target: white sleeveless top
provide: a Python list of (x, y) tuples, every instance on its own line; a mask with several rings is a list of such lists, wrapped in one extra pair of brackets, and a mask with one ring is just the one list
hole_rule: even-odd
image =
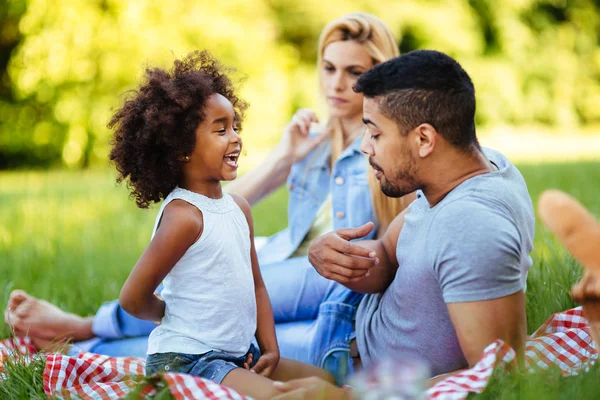
[(180, 188), (175, 188), (164, 201), (157, 216), (153, 234), (156, 230), (165, 206), (175, 199), (181, 199), (195, 206), (202, 212), (204, 228), (200, 238), (190, 247), (165, 278), (163, 282), (164, 289), (161, 294), (166, 304), (165, 314), (160, 325), (150, 333), (147, 354), (171, 352), (201, 354), (212, 350), (242, 356), (247, 353), (256, 331), (257, 311), (250, 253), (250, 234), (246, 217), (230, 195), (225, 194), (219, 199), (214, 199)]

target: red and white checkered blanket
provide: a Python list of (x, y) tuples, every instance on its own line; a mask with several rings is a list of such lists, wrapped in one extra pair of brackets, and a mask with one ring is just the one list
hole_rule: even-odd
[[(525, 349), (525, 365), (530, 372), (547, 369), (552, 365), (557, 366), (564, 375), (574, 375), (586, 370), (597, 360), (598, 356), (591, 337), (587, 320), (583, 317), (582, 308), (578, 307), (564, 312), (552, 315), (527, 341)], [(481, 393), (486, 387), (491, 376), (495, 369), (513, 364), (516, 360), (515, 351), (498, 339), (486, 348), (480, 361), (471, 368), (437, 383), (427, 391), (427, 398), (432, 399), (442, 399), (446, 400), (465, 399), (469, 393)]]
[[(136, 387), (140, 390), (142, 395), (156, 393), (157, 389), (154, 385), (138, 386), (144, 371), (144, 360), (132, 357), (117, 358), (82, 352), (77, 358), (58, 354), (45, 355), (46, 359), (43, 381), (45, 393), (49, 396), (66, 399), (76, 397), (87, 399), (119, 398), (130, 392)], [(555, 314), (531, 336), (527, 343), (525, 351), (527, 368), (532, 372), (555, 365), (566, 375), (573, 375), (585, 370), (595, 362), (598, 356), (589, 333), (589, 328), (580, 307), (564, 312)], [(427, 391), (427, 398), (439, 400), (444, 399), (465, 399), (469, 393), (481, 393), (485, 388), (494, 370), (515, 363), (515, 353), (510, 347), (500, 341), (496, 341), (486, 348), (481, 359), (474, 367), (439, 382)], [(184, 399), (237, 400), (246, 398), (233, 390), (204, 379), (178, 373), (163, 373), (163, 382), (175, 399)], [(34, 356), (35, 350), (26, 338), (0, 341), (0, 354), (3, 359), (19, 354), (24, 363)]]

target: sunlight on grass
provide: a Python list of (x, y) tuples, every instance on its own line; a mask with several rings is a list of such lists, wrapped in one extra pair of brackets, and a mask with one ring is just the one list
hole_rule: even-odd
[[(3, 296), (0, 300), (0, 307), (4, 309), (8, 293), (14, 288), (22, 288), (59, 305), (70, 311), (82, 314), (93, 314), (102, 301), (117, 298), (121, 286), (135, 262), (149, 241), (158, 206), (154, 206), (147, 210), (139, 210), (130, 198), (126, 187), (115, 185), (113, 171), (107, 170), (82, 172), (53, 171), (45, 172), (22, 172), (0, 173), (0, 269), (4, 280)], [(284, 188), (255, 208), (256, 235), (267, 235), (285, 227), (286, 192)]]
[[(69, 311), (84, 315), (92, 315), (102, 302), (117, 298), (122, 284), (149, 240), (158, 206), (154, 206), (149, 210), (139, 210), (130, 198), (126, 187), (114, 185), (114, 172), (108, 169), (80, 172), (54, 171), (0, 173), (0, 272), (3, 284), (0, 309), (4, 309), (8, 295), (12, 289), (20, 288), (56, 304)], [(533, 332), (553, 313), (575, 306), (569, 295), (570, 288), (582, 273), (580, 267), (555, 239), (538, 221), (536, 227), (535, 248), (532, 254), (534, 264), (529, 273), (527, 296), (528, 332)], [(600, 180), (600, 162), (524, 164), (519, 166), (527, 182), (534, 205), (542, 191), (548, 188), (558, 188), (574, 195), (596, 215), (600, 217), (600, 197), (597, 192), (597, 184)], [(269, 235), (285, 227), (287, 221), (286, 210), (287, 194), (283, 188), (253, 209), (256, 235)], [(550, 387), (575, 382), (588, 385), (586, 378), (560, 379)], [(39, 383), (28, 373), (24, 375), (33, 393), (37, 394)], [(528, 387), (521, 378), (505, 378), (508, 386)], [(22, 389), (17, 385), (0, 387), (0, 393), (14, 393)], [(8, 337), (8, 328), (3, 324), (3, 337)], [(550, 374), (545, 378), (554, 382), (557, 378)], [(501, 398), (517, 398), (504, 393)]]
[[(6, 297), (12, 288), (22, 288), (51, 301), (70, 311), (82, 314), (93, 314), (101, 302), (117, 298), (122, 283), (149, 240), (158, 206), (154, 206), (147, 210), (139, 210), (130, 198), (126, 187), (114, 185), (114, 172), (108, 169), (82, 172), (55, 171), (43, 172), (13, 172), (0, 174), (0, 227), (0, 272), (3, 276), (4, 289), (0, 307), (4, 308)], [(534, 330), (553, 312), (573, 306), (567, 291), (580, 274), (579, 268), (539, 222), (536, 228), (535, 248), (532, 254), (534, 265), (530, 272), (527, 295), (528, 301), (529, 331)], [(600, 163), (580, 162), (581, 163), (523, 164), (520, 168), (527, 181), (534, 205), (543, 189), (554, 187), (567, 191), (579, 199), (596, 214), (600, 214), (600, 199), (595, 192), (593, 182), (600, 182)], [(287, 194), (284, 187), (253, 209), (257, 236), (271, 234), (285, 227)]]

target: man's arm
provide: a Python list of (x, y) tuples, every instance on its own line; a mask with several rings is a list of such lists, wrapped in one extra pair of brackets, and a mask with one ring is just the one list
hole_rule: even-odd
[(527, 335), (526, 328), (525, 293), (521, 290), (514, 294), (491, 300), (454, 303), (447, 304), (450, 317), (456, 332), (461, 349), (470, 366), (474, 365), (480, 359), (484, 349), (496, 339), (501, 339), (515, 350), (519, 359), (522, 357)]
[[(451, 303), (447, 304), (451, 320), (455, 328), (461, 349), (470, 367), (480, 360), (484, 349), (496, 339), (501, 339), (517, 352), (517, 361), (522, 362), (526, 336), (525, 296), (523, 290), (511, 295), (493, 300), (458, 303)], [(459, 370), (437, 376), (429, 380), (429, 385), (432, 386), (449, 377), (458, 374), (464, 370)]]
[(521, 236), (525, 234), (509, 216), (476, 202), (456, 202), (447, 206), (437, 217), (436, 229), (432, 230), (429, 240), (435, 243), (434, 266), (441, 288), (443, 297), (461, 349), (470, 366), (477, 362), (487, 346), (497, 339), (501, 339), (515, 350), (518, 356), (522, 354), (526, 336), (526, 315), (525, 296), (523, 286), (523, 261), (529, 248)]
[(350, 240), (363, 237), (373, 229), (374, 225), (369, 223), (357, 228), (342, 229), (322, 236), (314, 240), (309, 249), (309, 261), (321, 275), (328, 279), (334, 280), (359, 293), (379, 293), (385, 291), (394, 278), (398, 265), (396, 257), (396, 248), (400, 232), (402, 228), (407, 210), (405, 210), (394, 219), (381, 239), (356, 242), (350, 242)]

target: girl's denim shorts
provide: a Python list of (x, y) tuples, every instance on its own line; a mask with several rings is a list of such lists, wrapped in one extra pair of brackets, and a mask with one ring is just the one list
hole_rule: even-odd
[(173, 372), (184, 373), (203, 378), (219, 383), (221, 383), (227, 374), (236, 368), (242, 368), (247, 358), (248, 354), (252, 354), (252, 360), (251, 367), (255, 365), (261, 355), (260, 350), (252, 343), (245, 356), (236, 357), (224, 352), (211, 351), (203, 354), (165, 353), (157, 353), (148, 355), (146, 362), (146, 374), (147, 376), (160, 372)]

